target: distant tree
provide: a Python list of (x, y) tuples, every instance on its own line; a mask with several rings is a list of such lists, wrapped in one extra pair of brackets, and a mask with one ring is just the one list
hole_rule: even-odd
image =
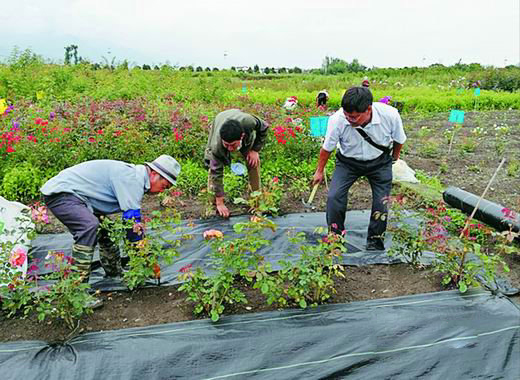
[(258, 65), (256, 64), (255, 63), (253, 70), (255, 73), (258, 73), (260, 70)]
[(335, 74), (349, 72), (362, 72), (368, 69), (363, 65), (356, 59), (355, 59), (350, 63), (339, 58), (325, 57), (325, 58), (322, 64), (322, 68), (324, 73), (329, 74)]
[(249, 73), (253, 73), (253, 69), (250, 67), (248, 67), (247, 72)]
[(208, 66), (207, 68), (206, 66), (205, 71), (211, 71), (211, 70)]
[(204, 69), (200, 66), (197, 66), (196, 70), (195, 68), (195, 71), (200, 72), (204, 71), (202, 70)]
[(270, 73), (270, 69), (271, 68), (268, 67), (264, 68), (263, 72), (266, 74), (269, 74)]
[(186, 70), (189, 71), (193, 72), (194, 71), (194, 67), (191, 65), (190, 65), (186, 67)]
[(296, 73), (302, 73), (302, 69), (298, 67), (294, 67), (293, 72)]
[(236, 73), (236, 69), (233, 65), (231, 68), (231, 71), (235, 71)]
[(219, 69), (215, 67), (211, 70), (214, 71), (219, 71)]
[(71, 60), (73, 57), (73, 63), (75, 64), (79, 64), (77, 63), (81, 62), (81, 57), (78, 58), (78, 46), (76, 45), (70, 45), (65, 47), (65, 54), (64, 63), (67, 65), (71, 64)]
[(292, 68), (289, 68), (287, 69), (288, 73), (292, 74), (290, 73), (294, 73), (294, 70)]
[(157, 65), (155, 65), (153, 69), (156, 70), (160, 70), (159, 66)]
[(143, 64), (142, 67), (143, 70), (151, 70), (151, 67), (147, 64)]
[(179, 71), (184, 71), (187, 69), (183, 66), (182, 65), (179, 69)]
[(270, 71), (272, 72), (270, 73), (274, 73), (272, 74), (276, 73), (276, 71), (274, 67), (271, 67)]
[(287, 71), (285, 67), (280, 68), (278, 69), (278, 73), (286, 73)]

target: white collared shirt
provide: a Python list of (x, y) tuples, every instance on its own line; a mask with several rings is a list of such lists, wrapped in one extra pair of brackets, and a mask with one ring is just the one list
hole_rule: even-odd
[[(365, 161), (374, 159), (380, 156), (382, 152), (365, 141), (359, 132), (353, 129), (362, 127), (353, 127), (346, 119), (342, 108), (341, 108), (329, 118), (326, 135), (322, 148), (331, 153), (337, 146), (343, 156)], [(374, 102), (372, 105), (372, 120), (363, 129), (370, 138), (377, 144), (391, 148), (394, 141), (402, 145), (406, 141), (406, 137), (401, 118), (397, 109), (382, 103)]]

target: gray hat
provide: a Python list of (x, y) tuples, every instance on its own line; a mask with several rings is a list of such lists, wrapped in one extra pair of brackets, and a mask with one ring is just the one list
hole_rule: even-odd
[(178, 175), (180, 174), (181, 168), (180, 164), (172, 157), (168, 155), (162, 155), (150, 163), (146, 163), (149, 167), (158, 173), (172, 184), (175, 186)]

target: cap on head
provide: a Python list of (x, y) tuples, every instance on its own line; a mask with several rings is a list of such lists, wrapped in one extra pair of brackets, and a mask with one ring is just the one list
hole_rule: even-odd
[(153, 170), (160, 174), (164, 178), (168, 180), (172, 185), (175, 185), (178, 175), (180, 174), (181, 168), (180, 164), (172, 157), (168, 155), (161, 155), (156, 159), (152, 162), (146, 164)]

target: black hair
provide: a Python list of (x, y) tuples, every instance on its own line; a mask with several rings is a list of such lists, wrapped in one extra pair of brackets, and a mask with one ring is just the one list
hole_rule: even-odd
[(222, 140), (229, 143), (240, 139), (244, 131), (242, 127), (238, 121), (234, 120), (226, 120), (223, 124), (220, 130), (220, 136)]
[(327, 101), (327, 95), (325, 94), (326, 93), (320, 92), (317, 97), (317, 105), (319, 106), (326, 105)]
[(369, 89), (365, 87), (350, 87), (345, 93), (342, 99), (342, 107), (345, 111), (349, 113), (354, 112), (364, 112), (367, 110), (368, 106), (372, 105), (373, 100), (373, 96)]

